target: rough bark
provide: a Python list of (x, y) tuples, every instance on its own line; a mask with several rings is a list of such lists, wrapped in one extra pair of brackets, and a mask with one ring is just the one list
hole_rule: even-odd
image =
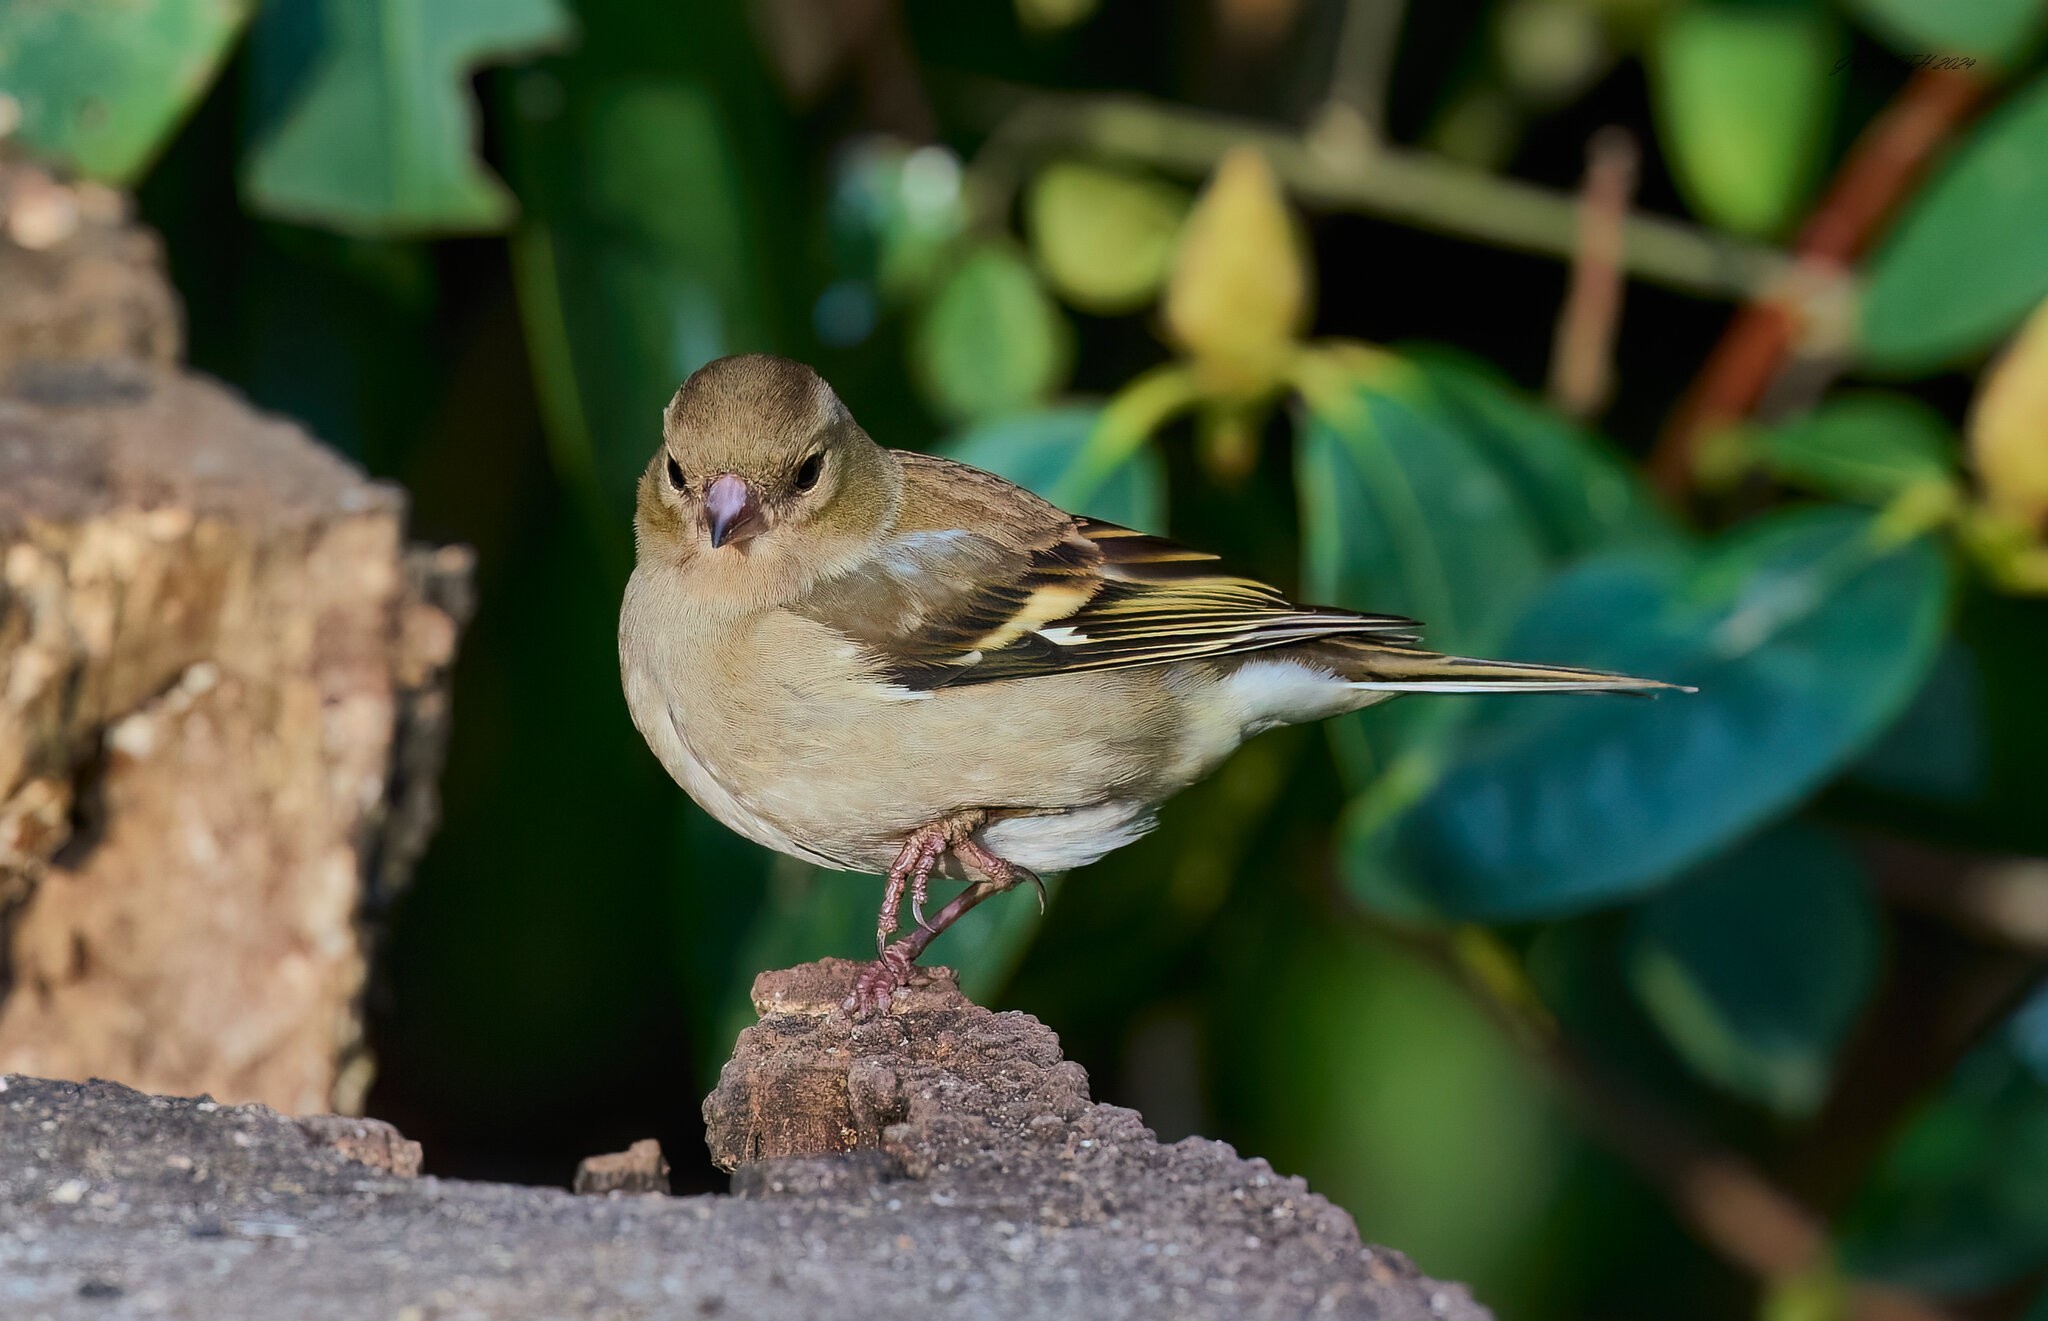
[(366, 971), (365, 906), (397, 885), (425, 840), (446, 717), (445, 679), (466, 605), (468, 553), (407, 546), (402, 492), (372, 481), (288, 422), (259, 414), (217, 383), (175, 369), (176, 311), (152, 239), (122, 222), (118, 198), (7, 166), (0, 177), (0, 625), (0, 1068), (65, 1077), (111, 1076), (147, 1088), (264, 1101), (291, 1112), (357, 1109), (369, 1076), (357, 1009)]
[(725, 1161), (773, 1151), (777, 1157), (737, 1166), (732, 1197), (572, 1196), (559, 1190), (393, 1177), (396, 1134), (365, 1138), (261, 1110), (141, 1095), (111, 1084), (75, 1085), (11, 1078), (0, 1096), (0, 1273), (15, 1307), (56, 1321), (128, 1313), (211, 1321), (459, 1316), (484, 1321), (555, 1317), (1002, 1318), (1006, 1321), (1329, 1317), (1384, 1321), (1479, 1321), (1487, 1315), (1462, 1288), (1425, 1278), (1400, 1254), (1362, 1244), (1349, 1217), (1302, 1185), (1213, 1141), (1159, 1144), (1134, 1112), (1090, 1102), (1085, 1075), (1035, 1019), (973, 1007), (945, 977), (902, 998), (888, 1018), (855, 1027), (831, 1008), (848, 990), (855, 965), (834, 962), (765, 975), (755, 985), (763, 1021), (747, 1031), (707, 1107), (714, 1149)]

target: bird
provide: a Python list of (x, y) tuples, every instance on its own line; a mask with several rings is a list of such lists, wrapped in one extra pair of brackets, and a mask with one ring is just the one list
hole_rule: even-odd
[[(815, 370), (777, 355), (749, 354), (714, 359), (688, 376), (662, 411), (662, 438), (636, 485), (635, 564), (624, 593), (618, 629), (623, 690), (634, 724), (670, 775), (714, 819), (756, 844), (826, 868), (882, 876), (875, 962), (858, 973), (844, 1008), (857, 1019), (887, 1012), (933, 939), (983, 900), (1029, 882), (1045, 903), (1041, 875), (1078, 869), (1149, 831), (1161, 802), (1210, 773), (1247, 739), (1271, 728), (1329, 718), (1408, 693), (1660, 692), (1677, 686), (1598, 670), (1460, 657), (1423, 650), (1419, 624), (1405, 617), (1296, 603), (1268, 584), (1229, 572), (1214, 554), (1062, 509), (999, 476), (941, 457), (880, 446)], [(967, 882), (947, 904), (927, 912), (934, 877)], [(906, 897), (913, 925), (899, 936)]]

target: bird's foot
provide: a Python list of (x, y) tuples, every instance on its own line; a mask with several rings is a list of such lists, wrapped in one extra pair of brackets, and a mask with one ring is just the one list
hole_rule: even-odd
[(953, 844), (953, 832), (948, 823), (935, 823), (915, 830), (902, 846), (887, 875), (883, 902), (878, 914), (877, 952), (886, 952), (889, 940), (899, 926), (902, 900), (907, 886), (910, 895), (913, 916), (920, 928), (927, 927), (922, 908), (928, 895), (929, 879), (938, 862)]
[[(1038, 887), (1041, 913), (1046, 902), (1043, 884), (1032, 871), (999, 857), (975, 840), (973, 834), (986, 820), (986, 814), (974, 810), (922, 827), (906, 840), (890, 869), (878, 921), (878, 961), (861, 972), (843, 1006), (856, 1020), (887, 1012), (895, 992), (912, 983), (916, 974), (915, 961), (939, 934), (985, 898), (1007, 890), (1027, 880)], [(949, 850), (955, 853), (980, 876), (927, 920), (923, 911), (932, 870)], [(902, 938), (892, 942), (906, 888), (910, 896), (916, 927)]]
[(911, 984), (917, 973), (910, 955), (894, 944), (883, 948), (878, 960), (861, 971), (856, 978), (853, 990), (843, 1002), (843, 1009), (857, 1021), (887, 1013), (895, 992)]

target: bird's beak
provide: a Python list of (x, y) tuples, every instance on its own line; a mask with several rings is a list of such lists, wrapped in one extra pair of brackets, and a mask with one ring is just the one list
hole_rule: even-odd
[(743, 543), (766, 529), (760, 504), (752, 489), (738, 476), (728, 473), (716, 477), (706, 490), (703, 507), (704, 522), (714, 548), (721, 548), (730, 543)]

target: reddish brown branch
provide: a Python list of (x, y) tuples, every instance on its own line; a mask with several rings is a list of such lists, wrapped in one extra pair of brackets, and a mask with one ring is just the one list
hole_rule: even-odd
[(1796, 248), (1799, 272), (1806, 275), (1741, 307), (1670, 419), (1650, 459), (1651, 478), (1668, 494), (1676, 497), (1687, 488), (1696, 448), (1710, 432), (1745, 417), (1765, 394), (1805, 325), (1795, 287), (1811, 288), (1837, 275), (1860, 258), (1925, 171), (1932, 157), (1980, 104), (1988, 84), (1967, 71), (1925, 68), (1913, 76), (1894, 100), (1862, 133), (1839, 168), (1824, 197), (1801, 232)]

